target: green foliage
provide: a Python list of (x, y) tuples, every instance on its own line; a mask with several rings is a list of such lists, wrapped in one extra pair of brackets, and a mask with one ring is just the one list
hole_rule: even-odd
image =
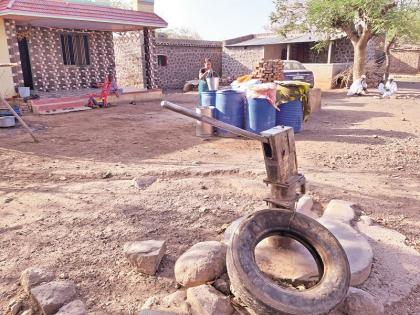
[(199, 33), (189, 28), (185, 27), (182, 27), (178, 28), (174, 28), (170, 29), (158, 30), (158, 35), (162, 37), (178, 39), (198, 40), (202, 39)]
[(400, 1), (398, 9), (390, 11), (386, 19), (385, 18), (376, 30), (375, 28), (376, 33), (384, 35), (387, 42), (402, 41), (411, 41), (416, 42), (420, 41), (420, 1)]
[(345, 32), (350, 39), (356, 43), (361, 39), (367, 40), (374, 35), (403, 36), (410, 38), (418, 38), (419, 34), (419, 0), (311, 0), (303, 1), (275, 0), (276, 10), (271, 16), (272, 23), (275, 24), (282, 34), (286, 34), (292, 30), (301, 31), (315, 30), (316, 32), (326, 34), (333, 37), (339, 32)]

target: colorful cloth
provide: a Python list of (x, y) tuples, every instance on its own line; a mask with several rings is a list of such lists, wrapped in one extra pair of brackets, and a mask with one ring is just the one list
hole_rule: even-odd
[(247, 97), (251, 98), (262, 99), (260, 98), (267, 99), (269, 103), (277, 109), (276, 98), (276, 93), (277, 85), (274, 83), (265, 83), (263, 84), (258, 84), (253, 86), (248, 89), (247, 90)]
[(199, 102), (198, 106), (202, 106), (202, 93), (204, 92), (208, 92), (209, 90), (207, 82), (203, 80), (199, 80), (198, 89), (199, 98)]
[(297, 81), (282, 81), (278, 83), (277, 92), (277, 105), (280, 106), (281, 111), (281, 104), (288, 103), (295, 100), (300, 100), (303, 107), (304, 119), (305, 123), (309, 118), (311, 112), (311, 108), (309, 104), (308, 97), (310, 89), (310, 84), (305, 82)]

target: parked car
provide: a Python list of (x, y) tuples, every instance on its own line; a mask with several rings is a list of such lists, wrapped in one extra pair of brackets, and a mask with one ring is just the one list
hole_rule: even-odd
[(309, 83), (311, 88), (314, 86), (314, 76), (312, 71), (306, 69), (303, 65), (303, 64), (297, 61), (291, 60), (286, 60), (288, 61), (283, 61), (284, 67), (284, 79), (287, 81), (291, 80), (292, 81), (301, 81)]

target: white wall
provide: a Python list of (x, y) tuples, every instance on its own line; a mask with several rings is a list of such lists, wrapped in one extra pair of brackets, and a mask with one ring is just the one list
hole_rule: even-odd
[[(7, 98), (15, 95), (13, 79), (11, 68), (0, 67), (0, 92), (2, 96)], [(0, 17), (0, 63), (10, 63), (8, 47), (6, 34), (4, 24), (4, 20)]]

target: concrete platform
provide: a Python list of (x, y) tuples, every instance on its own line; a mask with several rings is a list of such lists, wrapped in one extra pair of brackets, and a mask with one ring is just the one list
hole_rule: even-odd
[[(71, 97), (47, 97), (31, 101), (31, 105), (33, 113), (43, 115), (47, 115), (88, 110), (90, 109), (86, 106), (89, 98), (89, 93), (80, 96), (80, 91), (74, 91), (77, 96)], [(152, 101), (158, 101), (162, 100), (162, 90), (158, 89), (149, 90), (134, 88), (124, 89), (124, 93), (119, 97), (111, 94), (108, 98), (108, 102), (113, 105), (133, 102), (138, 103)], [(101, 93), (99, 92), (95, 94)]]
[[(298, 203), (298, 212), (302, 213), (316, 220), (323, 225), (335, 236), (342, 246), (348, 258), (351, 272), (351, 286), (357, 286), (363, 284), (368, 278), (371, 272), (373, 261), (373, 251), (371, 246), (368, 241), (356, 228), (351, 225), (356, 216), (353, 203), (340, 200), (331, 200), (322, 217), (320, 219), (316, 213), (311, 211), (313, 204), (312, 199), (308, 196), (303, 196)], [(258, 245), (255, 252), (256, 260), (261, 269), (274, 278), (287, 279), (293, 281), (298, 281), (309, 282), (317, 279), (318, 275), (318, 270), (315, 261), (309, 251), (301, 244), (295, 241), (288, 242), (284, 237), (280, 246), (276, 246), (275, 243), (263, 241)], [(224, 238), (224, 242), (229, 245), (232, 236), (245, 218), (241, 217), (230, 225), (225, 232)]]
[(322, 93), (321, 89), (317, 88), (314, 88), (309, 91), (308, 99), (309, 103), (309, 104), (311, 108), (311, 112), (314, 113), (321, 111), (322, 107)]

